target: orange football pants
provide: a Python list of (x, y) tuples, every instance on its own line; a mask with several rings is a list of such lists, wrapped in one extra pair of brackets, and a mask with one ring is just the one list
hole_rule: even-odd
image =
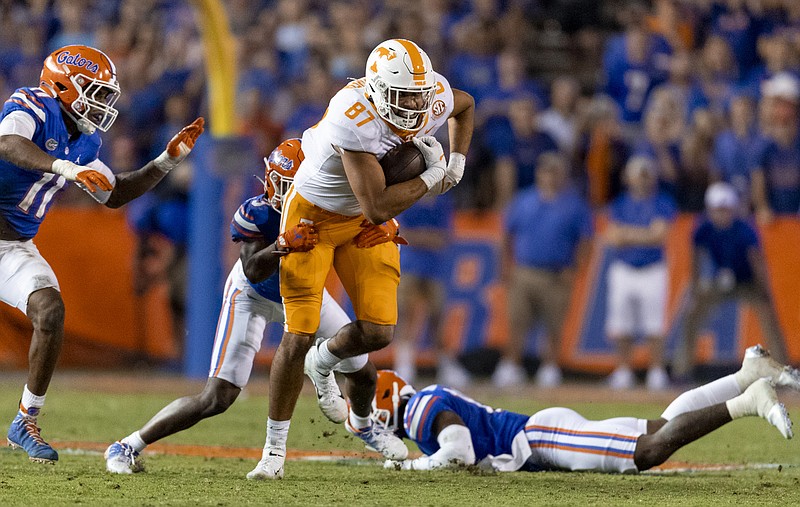
[(314, 205), (301, 196), (291, 187), (284, 201), (281, 225), (281, 232), (289, 229), (304, 220), (313, 222), (319, 230), (319, 243), (310, 252), (294, 252), (282, 258), (280, 266), (280, 283), (285, 315), (285, 330), (295, 334), (314, 335), (319, 325), (323, 289), (330, 267), (334, 268), (351, 300), (357, 319), (381, 325), (395, 325), (397, 321), (397, 289), (400, 278), (399, 248), (392, 241), (370, 248), (357, 248), (353, 240), (362, 229), (363, 215), (350, 217), (327, 211)]

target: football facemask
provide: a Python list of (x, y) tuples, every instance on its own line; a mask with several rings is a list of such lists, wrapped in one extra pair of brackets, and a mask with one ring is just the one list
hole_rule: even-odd
[(409, 398), (416, 392), (414, 388), (395, 372), (391, 370), (379, 370), (377, 374), (375, 399), (373, 399), (372, 410), (370, 417), (374, 425), (384, 430), (390, 430), (396, 433), (402, 423), (401, 419), (402, 415), (399, 412), (399, 407), (403, 398)]
[(281, 212), (284, 198), (293, 182), (295, 174), (304, 158), (301, 145), (301, 139), (293, 138), (284, 141), (273, 150), (268, 157), (264, 158), (265, 166), (264, 191), (268, 202), (276, 211)]

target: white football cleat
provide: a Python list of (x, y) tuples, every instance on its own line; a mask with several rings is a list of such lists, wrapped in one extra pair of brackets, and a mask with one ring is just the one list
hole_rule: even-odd
[(106, 450), (104, 454), (106, 461), (106, 468), (108, 472), (119, 474), (131, 474), (144, 471), (144, 463), (139, 453), (131, 445), (118, 441), (110, 445)]
[(381, 453), (386, 459), (401, 461), (406, 459), (408, 455), (408, 449), (402, 440), (389, 430), (383, 430), (373, 425), (361, 429), (357, 429), (352, 426), (349, 419), (344, 423), (347, 431), (361, 439), (366, 443), (366, 449)]
[(523, 366), (511, 361), (502, 359), (497, 365), (492, 375), (491, 380), (494, 387), (499, 388), (507, 388), (521, 386), (527, 382), (527, 373)]
[(662, 391), (668, 389), (670, 385), (670, 380), (666, 370), (662, 367), (651, 367), (647, 373), (645, 383), (647, 390), (652, 391)]
[(246, 475), (247, 480), (281, 480), (284, 476), (285, 451), (269, 449), (253, 470)]
[(789, 439), (793, 438), (792, 422), (783, 403), (779, 402), (774, 388), (774, 384), (767, 378), (763, 378), (756, 381), (748, 387), (743, 395), (749, 395), (753, 401), (758, 415), (766, 420), (780, 431), (784, 438)]
[[(469, 373), (458, 361), (448, 357), (441, 357), (437, 369), (437, 383), (458, 389), (462, 389), (468, 386), (471, 381), (471, 377)], [(411, 383), (413, 382), (407, 379), (407, 382)], [(405, 379), (409, 378), (401, 375)]]
[(739, 382), (740, 388), (745, 389), (752, 383), (759, 379), (765, 377), (771, 379), (774, 384), (779, 387), (788, 387), (800, 391), (800, 370), (779, 363), (772, 358), (767, 350), (760, 345), (756, 345), (746, 349), (741, 369), (736, 373), (737, 381)]
[(336, 381), (334, 373), (331, 371), (326, 375), (322, 375), (318, 370), (316, 366), (317, 362), (317, 345), (310, 348), (305, 357), (304, 368), (305, 374), (311, 379), (317, 394), (319, 408), (326, 417), (331, 421), (338, 424), (344, 422), (348, 417), (348, 407), (346, 402)]
[(552, 388), (560, 386), (562, 383), (562, 373), (559, 367), (554, 363), (544, 363), (540, 365), (535, 377), (535, 383), (538, 388)]

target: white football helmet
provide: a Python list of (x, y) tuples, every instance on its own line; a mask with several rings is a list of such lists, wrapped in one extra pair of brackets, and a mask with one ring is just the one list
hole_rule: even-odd
[(424, 51), (412, 41), (404, 39), (391, 39), (381, 43), (371, 52), (366, 65), (366, 94), (372, 101), (379, 115), (386, 121), (397, 128), (408, 131), (418, 131), (425, 123), (424, 118), (430, 109), (436, 92), (436, 80), (430, 59)]

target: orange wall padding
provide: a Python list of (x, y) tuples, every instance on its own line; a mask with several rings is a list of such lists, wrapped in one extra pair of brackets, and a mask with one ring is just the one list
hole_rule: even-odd
[[(148, 355), (172, 358), (176, 352), (171, 336), (170, 326), (171, 322), (166, 302), (166, 287), (158, 287), (143, 298), (134, 297), (131, 279), (135, 237), (126, 225), (124, 211), (94, 207), (88, 208), (57, 207), (50, 211), (34, 242), (53, 269), (59, 281), (66, 309), (64, 345), (60, 361), (61, 365), (113, 366)], [(27, 366), (27, 353), (32, 329), (26, 317), (19, 310), (0, 304), (0, 364), (21, 368)]]

